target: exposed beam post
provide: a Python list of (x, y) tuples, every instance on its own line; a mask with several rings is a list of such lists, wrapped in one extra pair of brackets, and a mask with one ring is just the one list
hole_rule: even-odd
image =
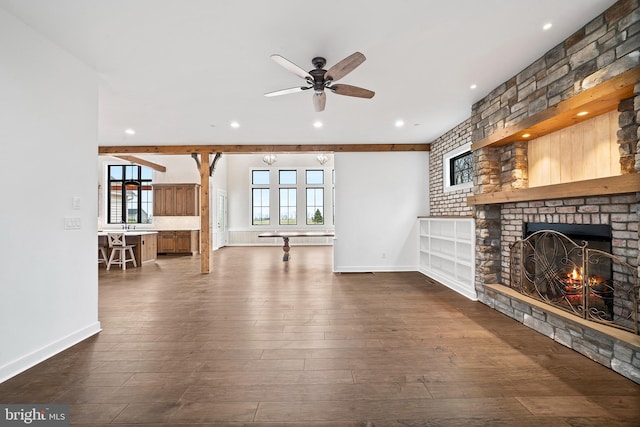
[(200, 178), (201, 182), (200, 193), (200, 218), (201, 262), (201, 273), (211, 273), (211, 248), (210, 241), (211, 237), (210, 226), (209, 188), (209, 152), (202, 150), (199, 168)]
[(213, 176), (217, 163), (223, 154), (221, 152), (217, 152), (214, 157), (210, 166), (209, 171), (210, 176)]
[(200, 161), (197, 153), (191, 153), (191, 157), (193, 158), (197, 165), (198, 171), (200, 168)]

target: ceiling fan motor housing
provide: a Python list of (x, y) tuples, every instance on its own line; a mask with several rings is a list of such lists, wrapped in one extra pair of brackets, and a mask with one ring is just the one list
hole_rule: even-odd
[(315, 69), (309, 71), (309, 74), (313, 77), (313, 81), (310, 81), (316, 94), (319, 94), (323, 92), (325, 87), (325, 79), (324, 77), (326, 72), (323, 68), (326, 64), (325, 58), (321, 57), (316, 57), (312, 59), (312, 64), (314, 65)]

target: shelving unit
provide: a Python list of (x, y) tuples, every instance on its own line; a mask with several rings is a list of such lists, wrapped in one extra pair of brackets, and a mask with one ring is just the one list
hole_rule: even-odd
[(419, 271), (423, 274), (437, 280), (448, 287), (472, 300), (477, 300), (474, 284), (475, 266), (475, 222), (473, 218), (467, 217), (423, 217), (419, 220), (419, 236), (420, 242)]

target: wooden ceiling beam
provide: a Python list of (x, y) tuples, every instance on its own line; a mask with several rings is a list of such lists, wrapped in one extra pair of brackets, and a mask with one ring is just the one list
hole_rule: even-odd
[(100, 146), (98, 151), (100, 155), (106, 155), (119, 156), (133, 154), (162, 154), (167, 155), (209, 153), (298, 153), (321, 152), (396, 152), (419, 151), (430, 151), (430, 144), (331, 144), (309, 145), (174, 145)]
[(114, 157), (140, 165), (145, 166), (160, 172), (166, 172), (166, 167), (162, 165), (151, 162), (134, 156), (124, 155), (112, 155)]

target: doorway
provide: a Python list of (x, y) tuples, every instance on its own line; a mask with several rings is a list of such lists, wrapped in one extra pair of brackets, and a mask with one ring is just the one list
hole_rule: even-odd
[(216, 198), (215, 233), (214, 240), (215, 242), (214, 249), (218, 249), (227, 245), (228, 243), (228, 228), (227, 195), (226, 191), (218, 189), (217, 191)]

